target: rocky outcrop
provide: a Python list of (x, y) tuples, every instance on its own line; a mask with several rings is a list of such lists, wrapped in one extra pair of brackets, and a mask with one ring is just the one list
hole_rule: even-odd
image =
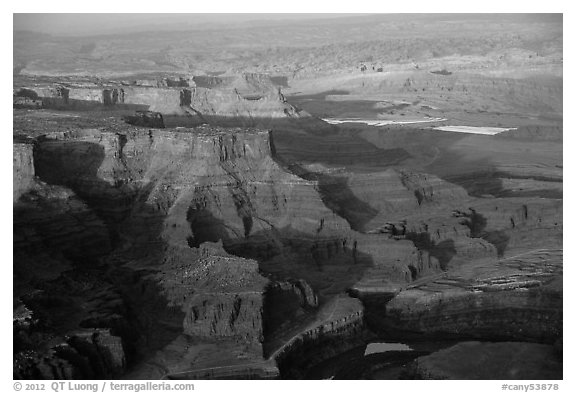
[(34, 99), (24, 96), (14, 96), (13, 99), (13, 107), (19, 109), (40, 109), (44, 106), (42, 100), (38, 99)]
[(537, 380), (562, 379), (562, 360), (551, 345), (516, 342), (504, 342), (496, 343), (471, 341), (460, 343), (454, 346), (417, 359), (411, 367), (409, 373), (412, 378), (421, 379), (442, 379), (473, 380), (490, 379)]
[(419, 206), (452, 205), (468, 198), (468, 195), (464, 189), (453, 184), (447, 182), (434, 175), (422, 173), (418, 173), (406, 170), (402, 170), (398, 172), (402, 183), (409, 191), (413, 192)]
[(197, 249), (181, 248), (176, 252), (169, 250), (165, 254), (161, 271), (156, 277), (159, 284), (164, 290), (170, 306), (179, 306), (185, 315), (182, 324), (184, 334), (213, 339), (219, 337), (235, 337), (241, 340), (257, 343), (263, 341), (263, 295), (267, 280), (258, 274), (258, 262), (229, 255), (219, 245), (203, 244)]
[(158, 88), (169, 87), (194, 87), (195, 85), (193, 78), (179, 77), (165, 77), (160, 79), (138, 79), (130, 81), (126, 80), (121, 81), (121, 84), (125, 86), (133, 86), (154, 87)]
[(144, 107), (148, 110), (165, 114), (185, 115), (186, 111), (182, 108), (184, 105), (182, 98), (187, 90), (176, 88), (133, 87), (123, 87), (121, 90), (123, 99), (122, 103), (125, 104)]
[(158, 112), (146, 111), (136, 111), (135, 115), (132, 115), (124, 117), (124, 120), (130, 124), (143, 127), (161, 128), (165, 128), (164, 122), (162, 114)]
[[(553, 342), (562, 335), (562, 253), (555, 249), (529, 252), (495, 262), (471, 262), (445, 274), (441, 277), (416, 282), (393, 298), (387, 305), (382, 305), (381, 316), (376, 325), (387, 331), (399, 331), (433, 335), (446, 335), (532, 341)], [(369, 311), (377, 315), (376, 308)]]
[[(541, 248), (562, 248), (563, 216), (563, 200), (539, 198), (508, 198), (490, 202), (485, 200), (476, 201), (472, 206), (476, 213), (476, 219), (472, 221), (475, 232), (483, 232), (488, 236), (487, 240), (492, 242), (498, 247), (503, 247), (502, 240), (507, 241), (503, 250), (514, 248), (526, 249)], [(505, 240), (505, 236), (510, 237)]]
[(220, 117), (228, 118), (232, 117), (241, 118), (281, 118), (292, 117), (296, 118), (305, 115), (294, 107), (288, 104), (279, 90), (256, 91), (256, 92), (242, 94), (238, 89), (215, 89), (195, 88), (190, 91), (190, 102), (186, 103), (196, 112), (200, 113), (204, 118), (217, 120)]
[(295, 296), (297, 299), (297, 303), (302, 307), (308, 307), (313, 308), (318, 306), (318, 300), (317, 296), (309, 285), (305, 280), (301, 279), (296, 279), (294, 280), (289, 280), (285, 282), (275, 282), (272, 286), (268, 288), (268, 291), (275, 291), (281, 293), (285, 293), (289, 296)]
[(33, 144), (29, 143), (14, 143), (13, 148), (13, 201), (15, 202), (34, 185), (34, 167), (33, 148)]
[(44, 353), (39, 355), (33, 352), (20, 352), (15, 355), (14, 364), (14, 379), (89, 379), (112, 378), (118, 377), (125, 371), (126, 361), (121, 339), (110, 334), (109, 330), (99, 329), (91, 331), (87, 330), (70, 334), (66, 341), (54, 346)]

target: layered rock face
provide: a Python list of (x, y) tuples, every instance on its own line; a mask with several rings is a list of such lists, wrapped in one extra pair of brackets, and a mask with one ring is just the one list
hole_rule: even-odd
[(410, 373), (413, 378), (420, 379), (472, 379), (476, 380), (483, 379), (511, 379), (522, 380), (527, 379), (531, 380), (536, 379), (544, 380), (553, 379), (562, 379), (562, 362), (561, 355), (550, 345), (528, 343), (506, 342), (496, 343), (474, 342), (463, 342), (452, 347), (417, 359), (411, 367)]
[[(473, 281), (482, 269), (490, 270), (495, 277), (513, 275), (507, 262), (527, 251), (539, 249), (552, 252), (550, 256), (542, 254), (542, 266), (528, 269), (561, 278), (561, 258), (554, 253), (562, 247), (562, 200), (530, 197), (478, 198), (470, 196), (465, 188), (449, 179), (412, 169), (390, 169), (376, 173), (364, 167), (356, 171), (331, 167), (327, 165), (313, 164), (301, 165), (302, 176), (318, 179), (324, 203), (348, 221), (352, 227), (387, 236), (400, 242), (411, 241), (418, 250), (413, 262), (406, 264), (404, 283), (391, 272), (373, 268), (352, 286), (352, 293), (363, 301), (368, 327), (386, 337), (407, 337), (412, 333), (437, 337), (456, 336), (541, 341), (550, 341), (561, 335), (562, 306), (561, 291), (555, 284), (527, 284), (529, 288), (519, 289), (513, 286), (505, 290), (473, 290)], [(381, 132), (382, 137), (374, 140), (381, 149), (402, 146), (395, 138), (403, 138), (411, 153), (417, 153), (419, 148), (405, 140), (422, 136), (424, 143), (437, 135), (413, 135), (408, 129), (405, 136)], [(444, 162), (453, 172), (473, 170), (475, 164), (465, 158), (459, 161), (452, 155), (445, 155), (457, 163), (462, 162), (463, 168)], [(428, 168), (437, 156), (446, 154), (439, 149), (424, 160)], [(547, 262), (554, 263), (553, 273), (547, 272)], [(449, 146), (460, 138), (446, 137)], [(309, 140), (314, 143), (315, 136), (309, 136)], [(436, 146), (432, 141), (430, 151)]]
[(297, 118), (303, 115), (294, 107), (288, 104), (284, 97), (278, 89), (269, 89), (262, 91), (258, 91), (242, 93), (236, 88), (229, 89), (214, 89), (196, 88), (190, 91), (190, 101), (189, 106), (194, 110), (206, 117), (232, 117), (265, 118), (281, 118), (292, 117)]
[[(384, 90), (396, 88), (403, 91), (424, 93), (425, 96), (433, 96), (444, 95), (446, 100), (458, 100), (488, 110), (513, 110), (526, 112), (535, 110), (562, 113), (562, 78), (553, 78), (541, 80), (533, 79), (494, 78), (489, 76), (474, 74), (460, 74), (453, 76), (445, 76), (429, 74), (412, 74), (402, 81), (398, 79), (393, 82), (394, 86), (387, 85), (390, 82), (383, 82), (376, 88)], [(487, 103), (486, 97), (500, 97), (497, 103)], [(509, 100), (509, 97), (514, 97), (514, 100)]]
[[(211, 338), (222, 337), (234, 337), (238, 339), (257, 343), (263, 341), (263, 294), (268, 281), (258, 273), (258, 262), (229, 255), (219, 246), (208, 243), (202, 245), (197, 249), (183, 248), (173, 244), (164, 257), (162, 271), (156, 278), (164, 289), (170, 306), (180, 306), (184, 314), (183, 333), (192, 336)], [(184, 261), (194, 261), (194, 263), (183, 264)]]
[(14, 350), (14, 378), (33, 379), (94, 378), (117, 377), (125, 371), (126, 355), (122, 336), (129, 330), (125, 306), (122, 299), (101, 273), (96, 273), (99, 264), (98, 259), (112, 250), (108, 228), (98, 215), (70, 189), (56, 185), (49, 185), (34, 177), (32, 145), (26, 144), (24, 160), (15, 161), (14, 170), (21, 180), (14, 183), (22, 185), (22, 180), (27, 180), (27, 188), (20, 187), (21, 196), (14, 203)]
[(510, 256), (507, 250), (516, 249), (521, 250), (562, 248), (563, 218), (563, 200), (539, 198), (509, 198), (492, 202), (485, 200), (479, 200), (472, 204), (464, 220), (464, 225), (468, 227), (473, 237), (481, 237), (495, 245), (499, 251), (499, 255)]
[(186, 89), (170, 88), (140, 87), (134, 87), (129, 86), (121, 88), (122, 103), (128, 105), (140, 106), (144, 107), (148, 110), (158, 112), (165, 114), (185, 115), (184, 103), (182, 98), (185, 94)]
[(335, 88), (349, 92), (352, 96), (346, 99), (372, 99), (376, 101), (387, 98), (412, 100), (416, 97), (434, 107), (446, 108), (451, 113), (455, 107), (462, 106), (469, 110), (480, 110), (490, 112), (529, 113), (533, 112), (544, 113), (562, 113), (562, 76), (536, 74), (535, 76), (521, 74), (517, 77), (509, 77), (498, 75), (483, 74), (481, 70), (458, 70), (447, 75), (434, 73), (429, 70), (410, 70), (401, 66), (380, 74), (365, 75), (361, 73), (353, 74), (344, 74), (311, 80), (307, 79), (291, 81), (291, 86), (297, 91), (314, 92), (329, 91)]
[(295, 118), (308, 116), (307, 114), (288, 104), (279, 89), (271, 81), (269, 76), (257, 74), (242, 74), (236, 77), (229, 78), (225, 83), (208, 84), (207, 87), (183, 86), (176, 84), (172, 87), (165, 86), (127, 85), (111, 82), (104, 84), (83, 85), (65, 84), (54, 86), (45, 86), (23, 87), (15, 91), (15, 105), (22, 105), (22, 99), (41, 101), (42, 107), (72, 110), (149, 110), (167, 115), (188, 116), (197, 116), (212, 121), (231, 119), (258, 119)]
[(296, 379), (304, 377), (306, 371), (322, 361), (359, 345), (363, 340), (365, 334), (363, 308), (358, 300), (345, 297), (336, 297), (335, 302), (342, 305), (334, 304), (328, 320), (318, 322), (294, 337), (273, 352), (271, 356), (276, 359), (283, 377), (291, 379)]
[(465, 211), (454, 211), (451, 215), (443, 209), (432, 210), (425, 214), (406, 215), (404, 220), (389, 225), (384, 229), (393, 236), (412, 240), (417, 248), (423, 252), (421, 260), (437, 261), (437, 270), (427, 273), (410, 267), (414, 281), (407, 286), (396, 288), (398, 295), (392, 289), (387, 296), (361, 283), (354, 288), (366, 304), (369, 327), (382, 333), (407, 335), (411, 332), (434, 336), (457, 336), (539, 341), (551, 342), (561, 335), (562, 305), (561, 201), (540, 199), (470, 200), (460, 201), (457, 205), (474, 206)]
[(382, 172), (359, 173), (349, 172), (343, 170), (303, 173), (304, 177), (318, 180), (321, 193), (325, 204), (341, 216), (346, 218), (354, 229), (365, 232), (369, 232), (382, 227), (400, 217), (407, 214), (414, 215), (419, 212), (423, 215), (430, 215), (430, 212), (458, 204), (468, 199), (468, 195), (464, 189), (455, 185), (442, 180), (436, 176), (406, 170), (388, 169)]
[(122, 164), (121, 154), (123, 139), (121, 135), (113, 134), (103, 134), (95, 130), (82, 130), (49, 135), (41, 138), (36, 151), (35, 167), (37, 175), (47, 183), (69, 187), (85, 200), (111, 225), (116, 225), (126, 217), (133, 201), (137, 191), (133, 184), (126, 182), (122, 176), (133, 177), (139, 176)]
[(449, 272), (440, 278), (434, 278), (415, 284), (399, 294), (385, 306), (386, 318), (379, 321), (384, 329), (396, 329), (432, 335), (439, 334), (460, 336), (545, 342), (552, 343), (562, 336), (562, 252), (558, 250), (544, 250), (524, 253), (495, 262), (485, 261), (475, 261)]

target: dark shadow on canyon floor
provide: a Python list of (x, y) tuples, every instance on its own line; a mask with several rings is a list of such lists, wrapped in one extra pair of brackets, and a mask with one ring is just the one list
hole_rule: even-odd
[[(430, 257), (435, 257), (438, 261), (442, 270), (446, 271), (451, 260), (457, 253), (453, 239), (448, 239), (437, 243), (433, 240), (432, 240), (429, 232), (407, 232), (405, 236), (407, 240), (411, 240), (418, 249), (421, 250), (428, 251)], [(418, 279), (417, 278), (413, 271), (413, 280)]]
[[(15, 272), (22, 272), (22, 278), (15, 277), (15, 284), (31, 277), (28, 269), (35, 266), (34, 258), (44, 258), (48, 255), (55, 261), (62, 264), (63, 273), (57, 273), (55, 278), (32, 277), (31, 287), (41, 291), (24, 297), (25, 304), (42, 319), (37, 336), (52, 332), (66, 335), (81, 328), (98, 329), (111, 329), (111, 334), (121, 336), (128, 369), (167, 345), (182, 333), (181, 326), (184, 315), (180, 309), (171, 305), (163, 294), (165, 290), (154, 276), (158, 269), (152, 266), (123, 266), (140, 258), (161, 262), (164, 249), (163, 241), (146, 242), (139, 248), (122, 249), (121, 227), (129, 217), (131, 210), (148, 211), (147, 218), (153, 217), (144, 229), (149, 231), (150, 239), (159, 239), (164, 215), (158, 212), (157, 207), (144, 202), (155, 185), (149, 184), (141, 188), (127, 187), (122, 184), (112, 185), (98, 177), (98, 171), (104, 159), (104, 147), (96, 143), (72, 141), (67, 141), (60, 145), (56, 152), (43, 151), (42, 144), (35, 149), (35, 171), (40, 180), (52, 185), (69, 187), (86, 203), (89, 213), (100, 217), (103, 221), (101, 237), (112, 239), (112, 248), (105, 248), (97, 244), (91, 249), (85, 241), (49, 243), (54, 234), (43, 231), (43, 223), (17, 218), (31, 216), (25, 211), (16, 214), (14, 232), (35, 230), (39, 235), (42, 249), (32, 256), (27, 249), (15, 249)], [(113, 374), (97, 374), (98, 370), (104, 372), (106, 367), (95, 365), (90, 373), (78, 377), (99, 378), (109, 377)], [(86, 371), (83, 359), (75, 357), (67, 359), (75, 366)], [(59, 215), (51, 214), (50, 227), (58, 226)], [(60, 213), (69, 225), (70, 212), (64, 211)], [(44, 345), (41, 341), (28, 343), (35, 347)], [(95, 307), (88, 315), (85, 311), (86, 307)], [(79, 226), (84, 225), (79, 216)], [(16, 257), (23, 254), (28, 259)], [(54, 324), (54, 317), (61, 321)], [(40, 201), (40, 210), (45, 202)], [(16, 203), (15, 212), (20, 211)]]
[(303, 179), (317, 182), (320, 195), (324, 204), (337, 215), (345, 219), (353, 230), (361, 232), (364, 230), (364, 226), (369, 222), (377, 215), (379, 211), (366, 202), (359, 199), (348, 186), (348, 178), (343, 176), (335, 176), (324, 173), (320, 173), (308, 171), (297, 164), (286, 164), (280, 159), (275, 160), (288, 171), (295, 174)]
[(470, 229), (470, 238), (480, 238), (492, 244), (496, 247), (497, 253), (499, 257), (503, 256), (508, 244), (510, 237), (504, 230), (498, 230), (486, 231), (487, 221), (485, 217), (474, 209), (470, 208), (468, 212), (455, 212), (455, 216), (463, 218), (460, 223)]

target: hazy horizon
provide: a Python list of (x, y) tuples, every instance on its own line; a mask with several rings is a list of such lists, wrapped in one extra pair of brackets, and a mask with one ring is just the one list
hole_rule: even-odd
[(189, 28), (216, 27), (234, 27), (253, 22), (259, 24), (277, 21), (295, 21), (337, 18), (353, 16), (361, 16), (367, 14), (339, 13), (309, 13), (305, 14), (285, 13), (212, 13), (161, 14), (147, 13), (138, 14), (110, 13), (76, 13), (64, 14), (52, 13), (48, 14), (24, 13), (14, 13), (13, 18), (13, 31), (29, 31), (59, 36), (106, 34), (120, 32), (124, 33), (151, 30), (165, 30)]

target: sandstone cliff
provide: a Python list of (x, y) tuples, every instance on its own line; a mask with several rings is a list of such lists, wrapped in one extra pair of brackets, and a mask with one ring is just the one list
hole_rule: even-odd
[(256, 119), (296, 118), (309, 116), (306, 113), (289, 104), (280, 91), (271, 81), (269, 75), (253, 74), (242, 74), (223, 83), (209, 84), (205, 87), (176, 85), (172, 87), (165, 86), (129, 85), (119, 84), (115, 82), (99, 82), (89, 86), (70, 83), (24, 87), (16, 89), (14, 93), (15, 99), (25, 98), (37, 102), (41, 102), (41, 107), (68, 110), (149, 110), (168, 115), (199, 117), (212, 122), (225, 121), (231, 118), (238, 120), (249, 121)]

